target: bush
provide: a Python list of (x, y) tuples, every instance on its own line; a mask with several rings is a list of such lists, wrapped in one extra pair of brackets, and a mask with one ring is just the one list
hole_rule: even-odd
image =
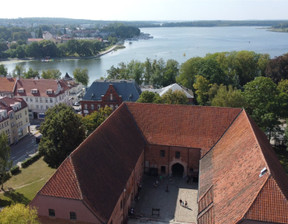
[(37, 161), (41, 156), (39, 153), (34, 156), (28, 159), (23, 162), (22, 161), (22, 165), (21, 163), (22, 168), (25, 168)]
[(10, 171), (12, 175), (16, 175), (20, 173), (21, 171), (19, 167), (20, 166), (15, 165), (17, 166), (12, 167)]
[[(4, 177), (4, 183), (10, 179), (11, 177), (10, 173), (8, 172), (7, 172)], [(2, 178), (2, 174), (0, 177), (1, 178)]]

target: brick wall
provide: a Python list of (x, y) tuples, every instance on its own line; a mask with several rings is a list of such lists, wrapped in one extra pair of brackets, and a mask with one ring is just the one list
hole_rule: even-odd
[(184, 169), (184, 176), (191, 175), (190, 171), (193, 169), (194, 172), (198, 172), (199, 168), (200, 149), (194, 148), (189, 148), (172, 146), (156, 145), (148, 145), (145, 151), (145, 172), (153, 175), (157, 170), (158, 174), (168, 175), (172, 175), (172, 166), (178, 163), (182, 165)]

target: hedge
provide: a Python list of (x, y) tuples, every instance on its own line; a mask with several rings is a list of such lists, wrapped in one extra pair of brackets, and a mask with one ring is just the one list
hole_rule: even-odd
[(38, 152), (37, 154), (32, 157), (28, 159), (23, 162), (22, 162), (21, 166), (23, 167), (21, 168), (25, 168), (29, 166), (38, 160), (41, 156)]
[(16, 175), (20, 173), (21, 172), (20, 167), (16, 165), (17, 166), (12, 167), (10, 171), (12, 175)]

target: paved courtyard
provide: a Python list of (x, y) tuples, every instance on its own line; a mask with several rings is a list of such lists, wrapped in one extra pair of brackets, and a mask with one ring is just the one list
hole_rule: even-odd
[[(186, 183), (186, 178), (174, 177), (169, 179), (168, 177), (162, 179), (150, 177), (144, 177), (143, 182), (143, 186), (141, 191), (139, 195), (139, 200), (134, 203), (135, 212), (136, 218), (130, 218), (128, 222), (129, 224), (144, 223), (149, 223), (153, 224), (160, 223), (188, 223), (192, 224), (197, 223), (197, 217), (198, 207), (197, 203), (198, 185), (197, 183)], [(186, 207), (180, 205), (179, 200), (187, 201), (188, 206)], [(152, 215), (152, 209), (160, 209), (158, 217), (157, 214)], [(153, 186), (157, 179), (159, 182), (158, 186)], [(167, 185), (168, 187), (168, 193), (167, 190)], [(154, 211), (156, 213), (158, 212)]]

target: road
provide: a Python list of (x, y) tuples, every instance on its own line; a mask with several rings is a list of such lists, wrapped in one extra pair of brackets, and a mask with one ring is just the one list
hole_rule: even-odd
[(35, 126), (30, 126), (31, 130), (31, 134), (29, 134), (22, 138), (18, 143), (11, 146), (11, 152), (10, 156), (12, 161), (13, 161), (13, 166), (14, 166), (19, 162), (21, 162), (25, 160), (38, 151), (38, 144), (36, 144), (36, 142), (34, 134), (36, 133), (35, 130)]

